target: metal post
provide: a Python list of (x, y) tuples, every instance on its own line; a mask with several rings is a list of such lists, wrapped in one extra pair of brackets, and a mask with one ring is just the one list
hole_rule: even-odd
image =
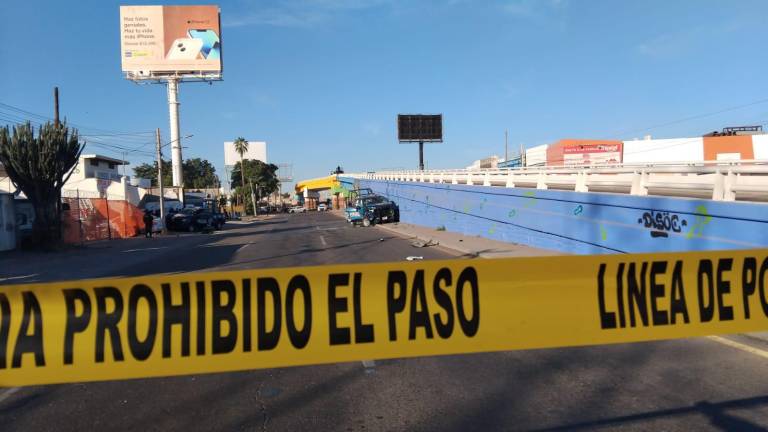
[(526, 162), (525, 160), (526, 156), (523, 144), (521, 142), (520, 145), (520, 151), (521, 163), (521, 167), (525, 167), (526, 166)]
[(173, 187), (183, 187), (182, 164), (182, 154), (181, 150), (182, 146), (180, 135), (179, 112), (178, 91), (178, 78), (172, 77), (167, 80), (168, 84), (168, 98), (170, 121), (170, 135), (172, 146), (172, 163)]
[(76, 198), (78, 207), (77, 208), (77, 214), (79, 227), (80, 241), (81, 246), (84, 244), (83, 233), (81, 210), (81, 203), (79, 193), (79, 189), (76, 189)]
[(60, 122), (59, 121), (59, 96), (58, 87), (54, 87), (54, 120), (55, 126), (59, 126)]
[(108, 237), (109, 241), (110, 240), (112, 239), (111, 230), (111, 221), (109, 213), (109, 205), (108, 196), (105, 192), (106, 215), (107, 219)]
[(162, 169), (161, 139), (160, 134), (160, 130), (158, 127), (156, 130), (156, 141), (157, 163), (157, 172), (159, 191), (159, 205), (160, 209), (161, 229), (163, 234), (167, 233), (166, 232), (165, 222), (164, 199), (163, 174)]
[(508, 160), (508, 132), (509, 131), (505, 130), (505, 162), (509, 161)]
[(424, 152), (423, 154), (424, 145), (423, 141), (419, 141), (419, 170), (423, 171), (424, 169)]

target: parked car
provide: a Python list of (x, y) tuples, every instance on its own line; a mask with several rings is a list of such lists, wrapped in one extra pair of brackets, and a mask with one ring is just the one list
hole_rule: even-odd
[(213, 212), (211, 213), (212, 217), (212, 224), (215, 230), (221, 230), (226, 222), (226, 218), (224, 214), (225, 213), (217, 212)]
[(320, 203), (319, 205), (318, 203), (317, 210), (318, 212), (322, 211), (326, 211), (328, 210), (328, 206), (324, 203)]
[(289, 208), (288, 212), (291, 213), (302, 213), (306, 212), (306, 208), (302, 206), (294, 206), (290, 208)]
[(206, 209), (198, 208), (187, 208), (169, 217), (168, 224), (168, 229), (178, 231), (187, 231), (191, 232), (196, 231), (201, 231), (207, 228), (212, 228), (214, 225), (214, 219), (213, 214)]
[(359, 195), (355, 200), (353, 206), (349, 207), (345, 210), (347, 221), (354, 225), (361, 224), (366, 227), (377, 223), (394, 222), (399, 222), (400, 216), (399, 208), (394, 202), (389, 200), (385, 197), (378, 195), (369, 193), (364, 195)]

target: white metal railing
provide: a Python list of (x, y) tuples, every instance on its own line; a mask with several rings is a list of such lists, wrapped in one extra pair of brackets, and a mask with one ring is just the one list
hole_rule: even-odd
[(376, 180), (509, 187), (568, 190), (580, 192), (610, 192), (637, 195), (656, 195), (705, 198), (721, 201), (745, 200), (750, 201), (768, 201), (768, 160), (743, 160), (736, 161), (672, 162), (660, 163), (569, 166), (526, 167), (497, 169), (416, 170), (384, 171), (344, 174), (349, 177)]

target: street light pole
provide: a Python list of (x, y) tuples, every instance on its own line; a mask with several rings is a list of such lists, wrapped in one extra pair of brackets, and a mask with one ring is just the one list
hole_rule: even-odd
[(160, 130), (158, 127), (156, 130), (157, 157), (158, 171), (159, 199), (160, 215), (162, 231), (165, 235), (166, 230), (165, 223), (164, 198), (164, 192), (162, 174), (162, 168), (161, 145)]
[[(180, 138), (161, 145), (160, 129), (156, 128), (156, 147), (157, 169), (157, 174), (159, 190), (159, 201), (161, 225), (163, 234), (166, 234), (165, 220), (164, 197), (163, 172), (162, 169), (162, 147), (177, 142)], [(190, 134), (181, 138), (189, 138), (194, 135)]]

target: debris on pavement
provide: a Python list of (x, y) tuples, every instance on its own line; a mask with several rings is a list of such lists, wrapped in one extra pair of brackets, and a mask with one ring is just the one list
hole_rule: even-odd
[(420, 248), (439, 245), (439, 242), (429, 239), (429, 240), (425, 242), (420, 240), (416, 240), (411, 242), (411, 246), (415, 247)]

